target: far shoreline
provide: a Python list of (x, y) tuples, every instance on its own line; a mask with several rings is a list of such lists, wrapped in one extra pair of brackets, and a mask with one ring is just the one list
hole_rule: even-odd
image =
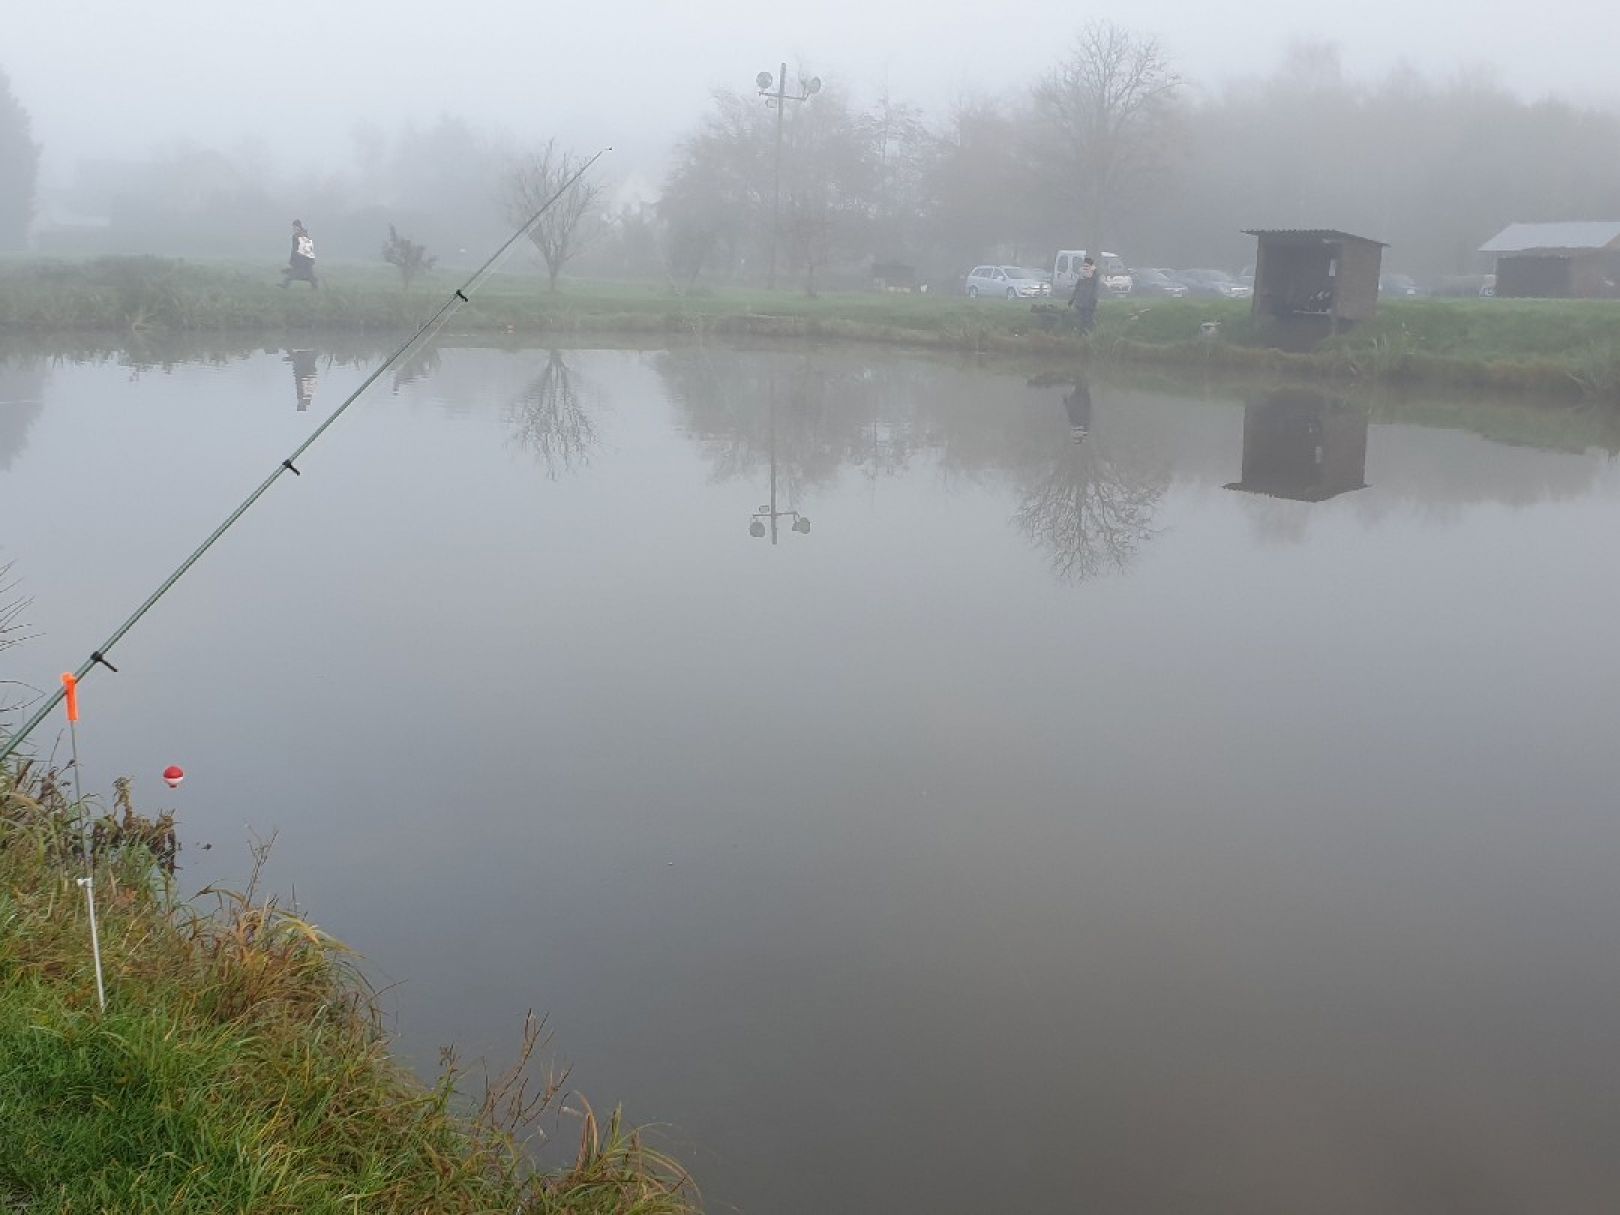
[[(1008, 356), (1081, 368), (1119, 364), (1341, 384), (1401, 385), (1531, 395), (1544, 399), (1620, 403), (1620, 301), (1423, 299), (1384, 301), (1374, 319), (1305, 353), (1288, 353), (1260, 343), (1247, 301), (1122, 299), (1107, 301), (1090, 336), (1075, 335), (1061, 306), (1039, 314), (1029, 304), (877, 291), (820, 294), (699, 286), (683, 294), (654, 283), (566, 282), (553, 294), (536, 275), (512, 273), (489, 278), (446, 326), (446, 337), (502, 336), (532, 342), (612, 337), (666, 341), (712, 338), (805, 339)], [(457, 277), (443, 270), (405, 290), (388, 268), (362, 264), (325, 267), (323, 289), (280, 288), (272, 271), (254, 266), (141, 257), (0, 260), (0, 344), (45, 335), (77, 334), (130, 344), (161, 338), (395, 338), (411, 333), (456, 288)]]

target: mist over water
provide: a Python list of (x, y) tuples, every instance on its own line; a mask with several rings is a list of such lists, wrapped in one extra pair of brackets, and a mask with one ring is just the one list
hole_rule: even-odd
[[(410, 368), (351, 413), (125, 643), (120, 675), (89, 681), (82, 743), (95, 780), (132, 772), (140, 803), (180, 807), (185, 889), (242, 874), (245, 830), (279, 832), (271, 879), (369, 958), (411, 1058), (430, 1068), (443, 1042), (500, 1062), (529, 1007), (544, 1011), (582, 1090), (664, 1130), (716, 1209), (1261, 1211), (1605, 1210), (1617, 1188), (1615, 890), (1613, 619), (1620, 587), (1604, 560), (1620, 510), (1611, 435), (1597, 416), (1477, 403), (1470, 432), (1445, 401), (1372, 402), (1276, 388), (1241, 393), (1106, 379), (1046, 385), (986, 364), (858, 351), (709, 347), (657, 351), (448, 348)], [(7, 675), (47, 687), (370, 368), (370, 351), (311, 348), (54, 358), (18, 353), (0, 368), (0, 518), (37, 638), (7, 653)], [(181, 795), (157, 781), (171, 761), (189, 772)]]
[[(1618, 357), (1605, 321), (1620, 294), (1620, 5), (1368, 1), (1342, 13), (1265, 0), (1234, 9), (1149, 0), (1109, 12), (1054, 2), (783, 6), (620, 0), (576, 11), (481, 0), (434, 13), (396, 4), (165, 0), (143, 7), (35, 0), (7, 7), (0, 64), (0, 643), (0, 719), (47, 692), (394, 348), (387, 329), (425, 313), (517, 230), (517, 249), (465, 319), (493, 336), (446, 338), (400, 363), (193, 569), (85, 683), (84, 780), (103, 792), (128, 773), (139, 809), (178, 811), (182, 893), (244, 883), (254, 842), (275, 839), (265, 883), (365, 957), (401, 1061), (428, 1077), (446, 1045), (499, 1071), (538, 1010), (577, 1093), (652, 1130), (717, 1212), (1610, 1213), (1620, 1189), (1617, 668)], [(1029, 375), (994, 359), (700, 340), (718, 331), (835, 333), (1095, 358), (1118, 336), (1202, 353), (1255, 341), (1286, 312), (1297, 344), (1359, 324), (1333, 353), (1375, 385), (1446, 373), (1585, 392), (1581, 407), (1106, 372)], [(530, 344), (588, 323), (693, 337), (662, 350)], [(1089, 281), (1106, 311), (1098, 337), (1047, 339), (1093, 317), (1050, 310)], [(1248, 229), (1308, 229), (1265, 256)]]
[[(1275, 0), (1232, 14), (1159, 2), (1096, 15), (1037, 0), (994, 18), (970, 6), (823, 6), (815, 16), (710, 3), (680, 8), (628, 2), (545, 29), (546, 17), (490, 2), (429, 21), (376, 3), (258, 8), (166, 0), (162, 17), (110, 10), (76, 23), (57, 6), (27, 5), (10, 18), (3, 73), (28, 126), (0, 116), (0, 177), (20, 180), (33, 145), (40, 147), (40, 184), (14, 224), (7, 190), (0, 189), (0, 248), (63, 256), (138, 254), (275, 263), (290, 219), (308, 221), (327, 263), (375, 263), (391, 224), (430, 249), (444, 267), (475, 265), (509, 230), (503, 205), (521, 161), (549, 142), (582, 158), (612, 145), (570, 274), (677, 286), (751, 284), (767, 280), (766, 227), (777, 231), (786, 278), (797, 286), (866, 287), (889, 265), (947, 291), (978, 261), (1051, 267), (1055, 250), (1098, 244), (1136, 266), (1240, 270), (1254, 261), (1245, 227), (1339, 227), (1391, 243), (1384, 268), (1413, 276), (1424, 290), (1492, 268), (1478, 248), (1513, 221), (1605, 220), (1620, 215), (1620, 179), (1611, 153), (1620, 125), (1607, 48), (1620, 36), (1620, 18), (1603, 6), (1560, 0), (1533, 23), (1489, 8), (1431, 4), (1418, 13), (1382, 0), (1337, 23)], [(1147, 105), (1110, 103), (1106, 140), (1079, 123), (1101, 71), (1130, 57), (1089, 57), (1085, 38), (1101, 25), (1156, 53)], [(784, 156), (775, 157), (776, 115), (762, 94), (784, 90)], [(786, 211), (774, 203), (780, 165)]]

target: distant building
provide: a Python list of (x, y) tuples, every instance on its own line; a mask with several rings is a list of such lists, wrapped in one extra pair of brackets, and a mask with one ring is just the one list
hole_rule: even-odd
[(1374, 315), (1377, 307), (1384, 243), (1334, 229), (1259, 229), (1244, 231), (1257, 239), (1252, 312), (1275, 343), (1285, 346), (1307, 346)]
[(50, 254), (71, 254), (108, 251), (111, 222), (105, 215), (79, 214), (56, 202), (50, 200), (39, 207), (33, 220), (30, 245), (35, 251)]
[(1574, 221), (1550, 223), (1513, 223), (1481, 247), (1481, 253), (1496, 256), (1495, 294), (1500, 297), (1591, 298), (1620, 296), (1620, 221)]
[(1367, 409), (1308, 390), (1277, 390), (1245, 405), (1241, 480), (1224, 488), (1301, 501), (1318, 502), (1364, 487), (1368, 423)]
[(917, 271), (914, 266), (896, 261), (874, 261), (871, 268), (872, 283), (874, 290), (894, 292), (914, 292), (918, 285)]

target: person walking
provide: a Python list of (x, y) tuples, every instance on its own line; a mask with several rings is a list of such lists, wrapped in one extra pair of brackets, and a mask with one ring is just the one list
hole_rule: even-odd
[(320, 288), (315, 272), (315, 253), (313, 240), (300, 220), (294, 219), (292, 226), (292, 246), (288, 266), (283, 270), (282, 287), (286, 287), (295, 280), (308, 282), (314, 290)]
[(1094, 326), (1099, 296), (1100, 278), (1093, 258), (1088, 256), (1083, 259), (1081, 269), (1069, 304), (1078, 311), (1080, 332), (1089, 333)]

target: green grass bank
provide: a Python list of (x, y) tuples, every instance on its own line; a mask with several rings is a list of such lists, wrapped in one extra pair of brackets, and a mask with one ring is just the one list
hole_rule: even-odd
[[(487, 1212), (592, 1215), (679, 1215), (696, 1209), (695, 1193), (678, 1166), (651, 1150), (616, 1117), (558, 1120), (562, 1078), (542, 1070), (538, 1026), (528, 1025), (511, 1071), (482, 1082), (482, 1099), (462, 1096), (467, 1076), (452, 1061), (434, 1084), (423, 1084), (392, 1059), (370, 993), (336, 941), (255, 891), (217, 895), (207, 912), (172, 898), (173, 827), (135, 814), (121, 788), (114, 813), (96, 820), (96, 885), (109, 1001), (105, 1015), (97, 1011), (83, 893), (74, 880), (83, 871), (76, 812), (58, 775), (25, 763), (0, 771), (0, 1211), (39, 1213), (221, 1213)], [(567, 1132), (567, 1147), (556, 1159), (531, 1151), (542, 1124)]]
[[(1281, 372), (1295, 377), (1424, 384), (1620, 401), (1620, 302), (1420, 299), (1384, 302), (1376, 319), (1303, 355), (1260, 346), (1245, 301), (1131, 301), (1107, 303), (1090, 338), (1046, 330), (1027, 305), (938, 296), (848, 293), (817, 296), (736, 288), (678, 295), (652, 284), (569, 283), (553, 294), (532, 274), (497, 274), (452, 321), (451, 333), (507, 332), (532, 337), (609, 334), (656, 339), (716, 335), (834, 339), (1075, 359), (1184, 365), (1216, 370)], [(140, 334), (166, 332), (399, 333), (422, 321), (455, 285), (456, 276), (441, 271), (403, 291), (394, 272), (382, 265), (325, 266), (323, 289), (278, 286), (278, 267), (131, 257), (72, 261), (0, 260), (0, 336), (69, 331)], [(1207, 320), (1220, 323), (1213, 338), (1202, 331)]]

